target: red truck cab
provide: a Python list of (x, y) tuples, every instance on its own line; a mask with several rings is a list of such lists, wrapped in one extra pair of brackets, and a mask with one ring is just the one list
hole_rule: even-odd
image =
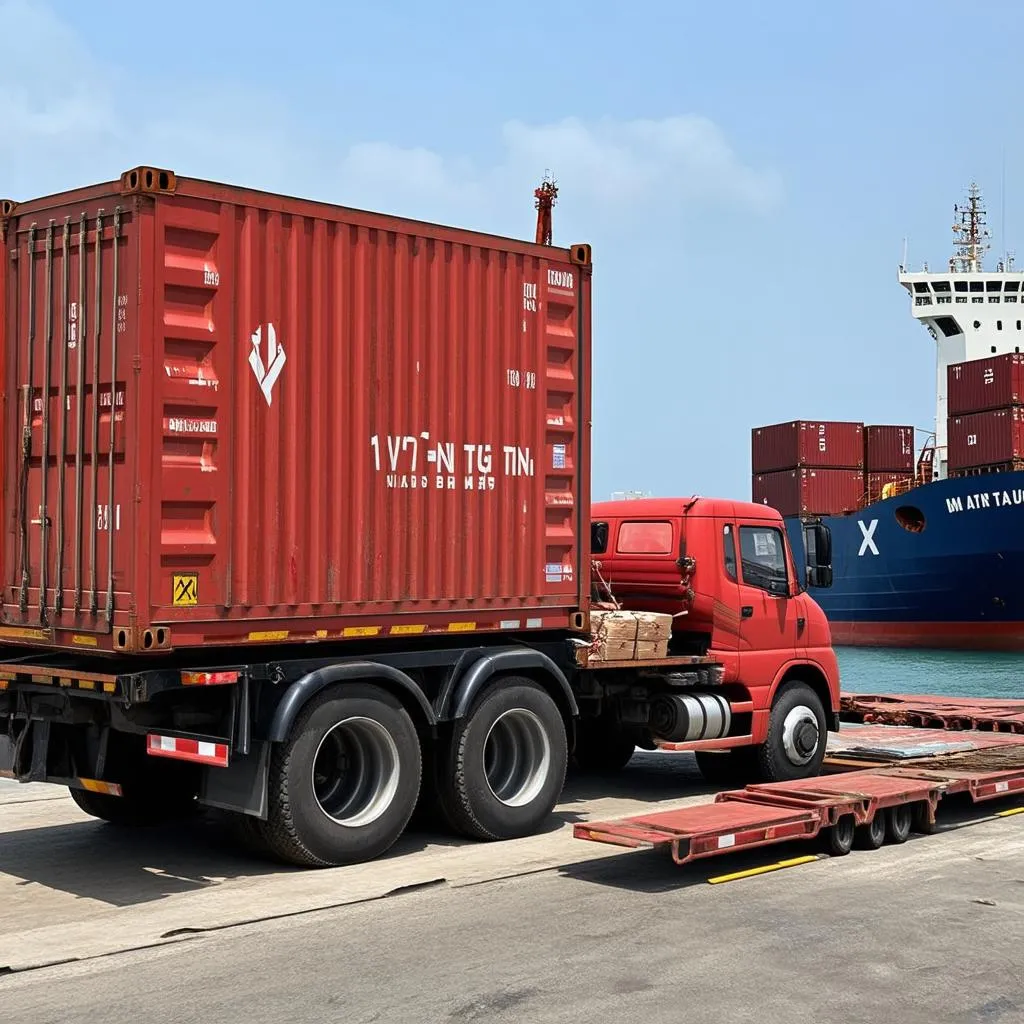
[[(787, 757), (795, 773), (808, 757), (819, 761), (825, 730), (838, 729), (839, 673), (826, 615), (802, 585), (781, 515), (769, 506), (714, 498), (670, 498), (596, 502), (591, 510), (591, 551), (598, 598), (632, 609), (667, 613), (675, 616), (669, 654), (707, 654), (723, 666), (721, 693), (736, 707), (752, 707), (749, 745), (763, 757)], [(817, 586), (831, 585), (831, 541), (827, 527), (821, 524), (809, 528), (807, 579)], [(706, 744), (695, 745), (704, 772), (719, 775), (728, 762), (721, 755), (709, 758)], [(773, 753), (765, 750), (774, 710), (782, 700), (786, 705), (775, 713), (780, 734)], [(728, 742), (736, 754), (729, 763), (744, 761), (749, 769), (749, 756)]]

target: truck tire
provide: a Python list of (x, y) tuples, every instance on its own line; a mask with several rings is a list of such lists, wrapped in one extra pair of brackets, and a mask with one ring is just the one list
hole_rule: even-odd
[(438, 799), (448, 822), (455, 831), (473, 839), (494, 840), (515, 838), (533, 834), (551, 814), (564, 785), (568, 756), (568, 743), (564, 723), (555, 702), (540, 685), (526, 678), (508, 676), (494, 682), (477, 700), (467, 716), (455, 723), (450, 745), (441, 755), (438, 774)]
[(622, 770), (632, 758), (636, 750), (634, 740), (615, 724), (599, 718), (578, 719), (576, 731), (576, 740), (573, 756), (576, 765), (583, 773), (612, 774)]
[(414, 723), (400, 701), (387, 691), (371, 685), (350, 685), (326, 691), (313, 698), (297, 717), (285, 742), (275, 745), (268, 773), (268, 819), (259, 822), (258, 830), (268, 851), (282, 860), (302, 866), (327, 867), (370, 860), (387, 851), (403, 833), (416, 805), (421, 783), (421, 749)]
[(789, 781), (818, 776), (825, 755), (827, 742), (827, 722), (821, 700), (809, 686), (802, 682), (792, 681), (780, 688), (776, 695), (770, 714), (767, 740), (757, 749), (756, 760), (758, 775), (763, 782)]

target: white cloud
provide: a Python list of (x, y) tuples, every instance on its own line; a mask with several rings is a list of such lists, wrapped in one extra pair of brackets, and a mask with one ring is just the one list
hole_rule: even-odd
[[(716, 206), (768, 213), (781, 199), (781, 181), (774, 171), (750, 166), (735, 152), (716, 123), (695, 114), (659, 119), (581, 121), (577, 117), (539, 126), (514, 120), (473, 140), (477, 149), (492, 147), (491, 159), (444, 155), (426, 148), (400, 146), (386, 140), (351, 141), (339, 147), (295, 134), (284, 98), (259, 92), (247, 82), (204, 84), (204, 93), (163, 92), (158, 104), (139, 92), (116, 65), (104, 65), (46, 6), (21, 0), (0, 0), (0, 22), (17, 42), (0, 66), (0, 106), (4, 119), (3, 146), (0, 150), (0, 195), (23, 198), (115, 176), (141, 162), (171, 167), (179, 173), (238, 182), (427, 219), (465, 222), (486, 229), (522, 233), (524, 205), (544, 170), (550, 168), (559, 182), (563, 201), (555, 229), (576, 222), (589, 238), (603, 225), (627, 224), (644, 208), (661, 220), (675, 211)], [(60, 53), (40, 74), (39, 53)]]

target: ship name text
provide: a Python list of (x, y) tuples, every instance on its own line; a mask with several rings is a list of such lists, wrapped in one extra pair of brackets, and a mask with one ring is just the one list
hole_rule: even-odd
[(950, 514), (981, 509), (1024, 505), (1024, 489), (1015, 489), (1011, 490), (994, 490), (990, 492), (980, 492), (963, 497), (959, 496), (946, 498), (947, 509)]

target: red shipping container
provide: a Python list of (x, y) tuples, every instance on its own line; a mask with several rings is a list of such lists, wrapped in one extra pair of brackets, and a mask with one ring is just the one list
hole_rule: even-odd
[(947, 414), (952, 417), (988, 410), (1024, 404), (1024, 353), (1008, 353), (975, 360), (951, 364), (947, 368)]
[(913, 472), (915, 467), (915, 432), (913, 426), (891, 425), (869, 425), (864, 428), (865, 448), (865, 470), (870, 473), (881, 472)]
[(949, 470), (956, 470), (981, 467), (1004, 463), (1013, 463), (1024, 458), (1024, 408), (1016, 406), (1008, 408), (992, 410), (957, 417), (949, 416), (947, 422), (947, 457)]
[(836, 515), (854, 511), (864, 504), (865, 492), (864, 473), (859, 470), (798, 468), (800, 469), (753, 475), (752, 502), (770, 505), (784, 516), (807, 515)]
[[(112, 182), (21, 204), (7, 223), (6, 249), (18, 253), (7, 276), (3, 333), (6, 374), (2, 639), (97, 652), (495, 630), (566, 628), (589, 600), (589, 441), (590, 249), (555, 248), (137, 169)], [(23, 423), (31, 450), (22, 454)]]
[(815, 421), (798, 420), (756, 428), (752, 432), (752, 473), (758, 474), (800, 467), (846, 468), (861, 469), (864, 463), (863, 423), (857, 422)]
[(871, 503), (904, 493), (914, 484), (914, 475), (903, 472), (897, 472), (884, 471), (866, 473), (866, 489), (867, 501)]

